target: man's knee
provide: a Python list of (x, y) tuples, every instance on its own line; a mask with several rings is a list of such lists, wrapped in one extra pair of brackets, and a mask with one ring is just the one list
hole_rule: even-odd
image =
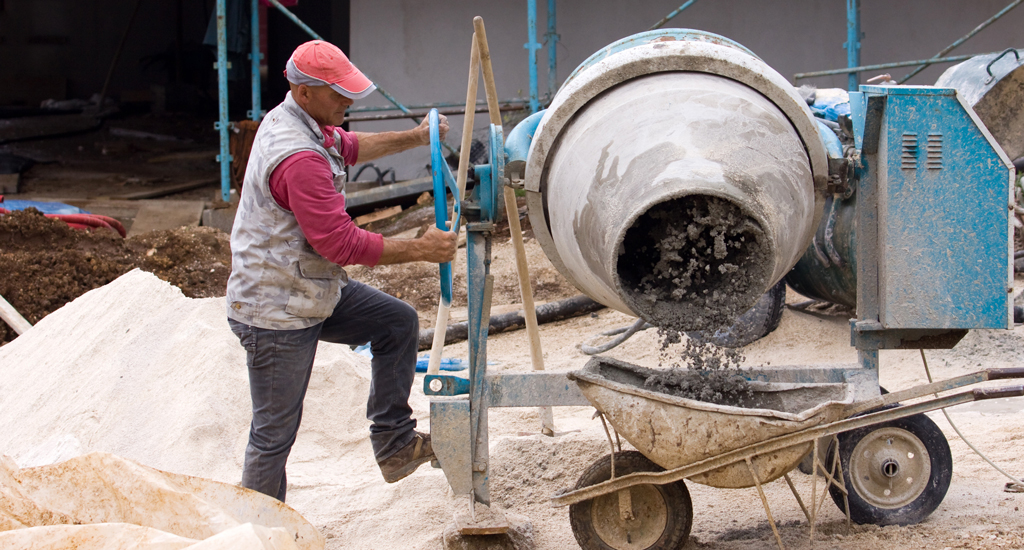
[(414, 334), (418, 336), (419, 328), (419, 317), (417, 311), (412, 306), (402, 301), (399, 309), (399, 313), (398, 317), (400, 322), (399, 325), (404, 332), (408, 334)]

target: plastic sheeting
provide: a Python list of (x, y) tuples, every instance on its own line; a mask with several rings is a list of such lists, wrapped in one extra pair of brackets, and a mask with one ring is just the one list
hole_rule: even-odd
[(117, 456), (104, 453), (91, 453), (54, 465), (21, 469), (7, 456), (0, 458), (0, 549), (74, 549), (215, 550), (321, 550), (324, 546), (324, 537), (299, 514), (281, 502), (256, 492), (235, 486), (204, 479), (159, 471)]

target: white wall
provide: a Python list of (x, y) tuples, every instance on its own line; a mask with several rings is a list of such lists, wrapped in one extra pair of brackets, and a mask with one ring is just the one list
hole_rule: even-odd
[[(405, 104), (464, 101), (473, 16), (480, 15), (486, 22), (499, 98), (528, 97), (526, 1), (414, 0), (351, 0), (351, 59), (373, 80)], [(846, 16), (844, 0), (700, 0), (676, 17), (668, 26), (701, 29), (726, 36), (748, 47), (787, 78), (798, 72), (845, 67)], [(862, 64), (868, 64), (929, 58), (1007, 5), (1010, 0), (862, 0)], [(618, 39), (647, 29), (684, 2), (680, 0), (558, 0), (558, 76), (561, 80), (594, 51)], [(1017, 8), (949, 55), (982, 53), (1024, 45), (1016, 32), (1024, 23), (1024, 8)], [(379, 161), (377, 166), (395, 166), (400, 180), (427, 175), (428, 156), (424, 148)], [(352, 124), (357, 131), (403, 130), (412, 126), (411, 120)], [(948, 64), (928, 69), (909, 83), (931, 85)], [(547, 49), (538, 52), (540, 93), (547, 90)], [(821, 87), (846, 87), (846, 75), (805, 81)], [(546, 25), (546, 0), (538, 0), (538, 40), (542, 41)], [(462, 116), (450, 118), (453, 129), (447, 142), (459, 144)], [(359, 104), (386, 105), (384, 99), (377, 94)], [(486, 115), (476, 115), (477, 129), (486, 127)], [(889, 70), (898, 79), (910, 69)], [(862, 75), (863, 80), (878, 73)]]

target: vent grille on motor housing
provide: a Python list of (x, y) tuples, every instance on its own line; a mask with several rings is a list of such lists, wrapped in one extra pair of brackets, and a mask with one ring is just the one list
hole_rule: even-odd
[(918, 165), (917, 161), (918, 145), (917, 133), (911, 132), (904, 132), (902, 138), (902, 144), (901, 167), (906, 170), (916, 170)]
[(943, 161), (943, 135), (940, 133), (929, 133), (927, 140), (927, 159), (926, 163), (929, 170), (941, 170)]

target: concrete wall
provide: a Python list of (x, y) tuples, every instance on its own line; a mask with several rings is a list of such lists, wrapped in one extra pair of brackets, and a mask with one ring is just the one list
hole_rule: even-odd
[[(485, 18), (499, 95), (503, 99), (528, 95), (526, 0), (493, 1), (351, 0), (351, 59), (372, 79), (406, 104), (448, 101), (464, 102), (473, 15)], [(787, 78), (798, 72), (845, 67), (846, 15), (843, 0), (700, 0), (675, 18), (668, 26), (695, 28), (724, 35), (748, 47)], [(929, 58), (1007, 5), (1010, 0), (862, 0), (862, 64)], [(558, 79), (563, 79), (592, 52), (615, 40), (647, 29), (684, 2), (677, 0), (624, 1), (620, 0), (558, 0)], [(951, 55), (990, 52), (1023, 45), (1015, 32), (1024, 22), (1024, 9), (1019, 7), (954, 51)], [(427, 175), (428, 156), (423, 149), (379, 161), (377, 165), (396, 167), (400, 179)], [(411, 121), (352, 123), (352, 129), (363, 131), (397, 130), (412, 127)], [(822, 87), (846, 87), (846, 75), (802, 81)], [(912, 84), (932, 84), (947, 65), (930, 68), (912, 80)], [(540, 93), (546, 92), (547, 50), (539, 51)], [(546, 23), (546, 0), (538, 0), (538, 39), (542, 41)], [(463, 117), (449, 117), (453, 128), (447, 142), (458, 145)], [(378, 93), (359, 104), (386, 104)], [(477, 132), (482, 134), (487, 118), (477, 114)], [(909, 69), (889, 70), (898, 79)], [(878, 73), (861, 75), (864, 80)]]
[[(526, 0), (352, 0), (348, 10), (340, 0), (301, 0), (296, 12), (325, 13), (320, 3), (329, 2), (330, 21), (312, 20), (306, 22), (333, 41), (341, 43), (350, 17), (350, 55), (367, 75), (406, 104), (464, 101), (473, 15), (483, 15), (487, 24), (499, 95), (502, 99), (528, 96)], [(101, 89), (110, 62), (135, 4), (135, 0), (3, 0), (0, 4), (0, 67), (3, 71), (0, 102), (28, 84), (37, 96), (26, 103), (59, 96), (87, 98)], [(796, 72), (845, 67), (845, 3), (841, 0), (699, 0), (669, 24), (715, 32), (743, 43), (788, 78)], [(863, 64), (928, 58), (1003, 8), (1010, 0), (862, 0)], [(645, 30), (681, 4), (683, 0), (558, 0), (558, 81), (592, 53), (614, 40)], [(181, 37), (184, 43), (201, 43), (215, 0), (144, 0), (110, 85), (115, 98), (123, 91), (144, 90), (167, 79), (159, 70), (142, 71), (141, 59), (172, 50), (177, 38), (179, 6), (181, 15)], [(1024, 21), (1024, 8), (1018, 8), (952, 53), (959, 54), (990, 52), (1024, 44), (1015, 41), (1016, 31)], [(428, 155), (423, 149), (380, 161), (378, 165), (397, 167), (400, 180), (427, 174)], [(359, 131), (397, 130), (412, 127), (409, 121), (351, 124)], [(232, 105), (235, 115), (246, 110), (247, 82), (234, 86), (239, 95)], [(277, 34), (276, 47), (290, 49), (305, 37), (285, 32)], [(846, 87), (845, 75), (808, 81), (821, 87)], [(911, 82), (930, 85), (945, 67), (932, 67)], [(540, 90), (547, 91), (547, 50), (540, 50)], [(546, 0), (538, 0), (538, 28), (541, 41), (546, 24)], [(453, 130), (447, 142), (459, 144), (462, 117), (450, 117)], [(266, 93), (264, 107), (269, 109), (281, 100), (279, 88)], [(197, 61), (197, 70), (216, 81), (210, 62)], [(387, 104), (377, 93), (359, 104)], [(479, 134), (486, 125), (486, 115), (477, 115)], [(270, 66), (268, 75), (278, 76), (282, 67)], [(901, 77), (907, 70), (897, 68), (891, 74)]]

